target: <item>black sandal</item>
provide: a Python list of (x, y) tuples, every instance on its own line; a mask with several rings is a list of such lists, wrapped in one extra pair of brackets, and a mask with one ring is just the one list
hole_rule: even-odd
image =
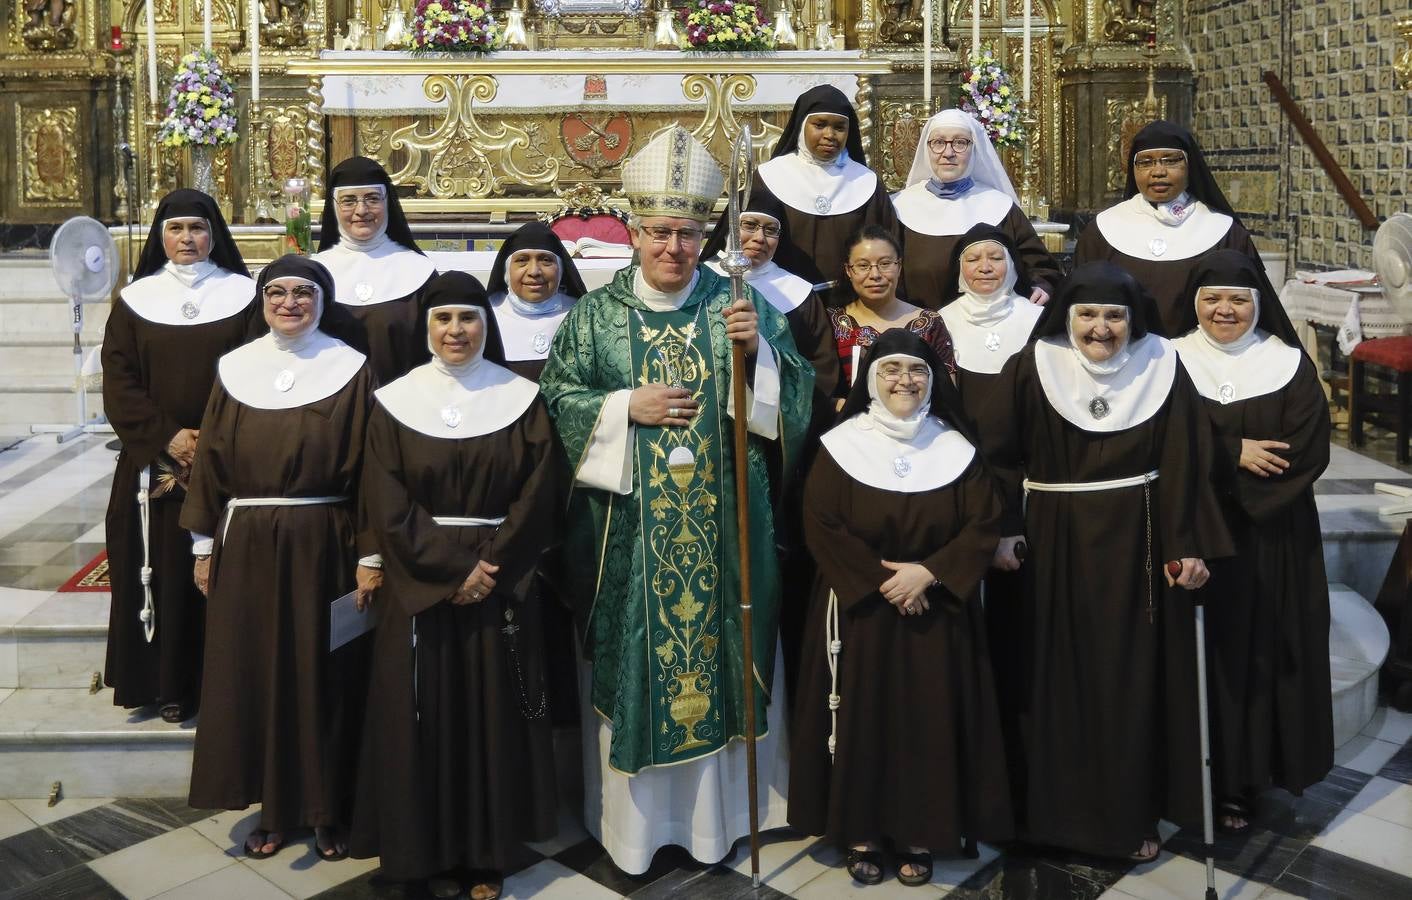
[[(254, 829), (248, 834), (244, 844), (244, 852), (247, 857), (254, 859), (263, 859), (271, 857), (279, 853), (285, 842), (281, 832), (279, 841), (270, 841), (271, 832), (263, 829)], [(263, 846), (274, 843), (274, 850), (264, 851)], [(251, 841), (258, 836), (260, 840), (252, 847)]]
[[(1157, 859), (1161, 853), (1161, 841), (1159, 835), (1149, 835), (1144, 837), (1138, 849), (1129, 855), (1128, 859), (1141, 864), (1151, 862)], [(1156, 849), (1149, 855), (1143, 854), (1143, 848), (1147, 843), (1152, 843)]]
[[(851, 847), (848, 852), (846, 863), (846, 869), (854, 881), (866, 886), (877, 885), (883, 880), (883, 861), (882, 852), (875, 850), (859, 850)], [(872, 873), (866, 873), (861, 867), (865, 865), (871, 865), (876, 871)]]
[(172, 724), (179, 724), (185, 721), (189, 717), (184, 706), (178, 703), (169, 703), (161, 706), (159, 714), (163, 721)]
[(344, 860), (348, 857), (348, 850), (346, 844), (340, 849), (339, 845), (341, 836), (338, 829), (331, 826), (320, 826), (315, 829), (315, 851), (321, 860), (332, 862)]
[[(1224, 800), (1219, 804), (1216, 814), (1216, 829), (1224, 834), (1238, 835), (1247, 833), (1251, 830), (1253, 814), (1249, 806), (1241, 800)], [(1237, 818), (1245, 820), (1245, 825), (1241, 827), (1230, 826), (1222, 822), (1222, 818)]]
[[(927, 884), (931, 881), (933, 870), (933, 858), (930, 851), (916, 853), (899, 851), (895, 854), (898, 862), (897, 880), (901, 883), (908, 886), (919, 886)], [(902, 872), (903, 865), (910, 865), (914, 870), (913, 875), (907, 875)]]

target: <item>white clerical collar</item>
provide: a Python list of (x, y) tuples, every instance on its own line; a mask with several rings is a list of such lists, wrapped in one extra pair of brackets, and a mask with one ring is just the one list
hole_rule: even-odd
[[(547, 357), (555, 333), (572, 306), (575, 299), (561, 293), (538, 304), (528, 304), (508, 292), (490, 296), (491, 309), (496, 320), (507, 361), (541, 360)], [(533, 314), (525, 315), (526, 306)]]
[(338, 340), (314, 328), (297, 338), (287, 339), (273, 331), (221, 357), (218, 364), (219, 377), (226, 391), (238, 402), (258, 409), (287, 409), (303, 406), (327, 398), (342, 389), (359, 371), (365, 363), (364, 355)]
[(159, 324), (183, 326), (207, 324), (229, 318), (245, 310), (255, 296), (256, 284), (251, 278), (219, 267), (208, 261), (189, 267), (179, 267), (169, 262), (162, 270), (128, 284), (119, 294), (134, 313), (145, 320)]
[(492, 362), (479, 358), (466, 365), (451, 367), (434, 356), (432, 362), (419, 366), (374, 393), (377, 401), (403, 426), (430, 437), (455, 440), (483, 436), (510, 426), (524, 414), (538, 394), (538, 385)]
[(892, 195), (893, 204), (898, 218), (907, 228), (916, 233), (937, 236), (962, 235), (978, 224), (998, 225), (1010, 212), (1014, 205), (1012, 199), (1003, 192), (978, 183), (963, 196), (952, 199), (942, 199), (927, 190), (927, 182), (921, 181)]
[(418, 291), (435, 273), (435, 266), (426, 256), (402, 246), (384, 235), (368, 250), (359, 249), (341, 242), (310, 257), (325, 266), (334, 278), (336, 302), (351, 306), (368, 306), (404, 298)]
[(640, 266), (634, 271), (634, 294), (653, 312), (668, 312), (680, 309), (697, 286), (700, 275), (699, 270), (694, 270), (689, 284), (684, 288), (675, 292), (664, 292), (650, 286), (646, 280)]
[(840, 150), (841, 165), (834, 162), (823, 166), (812, 160), (806, 160), (797, 152), (774, 158), (761, 165), (757, 171), (769, 191), (787, 206), (812, 216), (837, 215), (854, 211), (868, 202), (875, 192), (878, 182), (876, 173), (847, 157), (847, 150)]
[(1096, 374), (1082, 364), (1081, 354), (1064, 335), (1041, 339), (1035, 343), (1036, 370), (1047, 400), (1053, 409), (1073, 425), (1087, 432), (1108, 433), (1129, 429), (1155, 416), (1168, 398), (1176, 373), (1177, 353), (1167, 340), (1155, 334), (1148, 334), (1124, 347), (1127, 356), (1122, 366), (1110, 374)]
[[(744, 273), (744, 280), (761, 294), (778, 312), (787, 315), (806, 301), (813, 290), (812, 283), (785, 270), (771, 260)], [(708, 261), (706, 265), (719, 274), (729, 277), (722, 267), (720, 255), (716, 259)]]
[(1043, 308), (1012, 292), (1007, 299), (991, 305), (988, 309), (1007, 308), (998, 320), (988, 314), (973, 315), (964, 302), (966, 295), (941, 308), (940, 313), (951, 337), (957, 366), (968, 371), (983, 374), (998, 374), (1008, 359), (1023, 348), (1029, 341), (1034, 328), (1043, 312)]
[(1202, 255), (1220, 241), (1229, 231), (1234, 221), (1231, 216), (1211, 210), (1206, 204), (1199, 200), (1192, 201), (1180, 225), (1169, 225), (1159, 217), (1159, 212), (1139, 193), (1097, 215), (1095, 222), (1106, 242), (1119, 252), (1138, 259), (1157, 261), (1183, 260)]
[(877, 428), (868, 412), (861, 412), (823, 434), (821, 443), (841, 469), (854, 480), (874, 488), (901, 493), (915, 493), (934, 490), (947, 486), (963, 475), (975, 457), (975, 448), (961, 433), (935, 417), (927, 415), (911, 440), (900, 440), (887, 435)]
[(1222, 345), (1199, 328), (1173, 341), (1182, 363), (1202, 397), (1225, 404), (1274, 393), (1287, 385), (1297, 372), (1303, 352), (1274, 336), (1253, 327), (1235, 341)]

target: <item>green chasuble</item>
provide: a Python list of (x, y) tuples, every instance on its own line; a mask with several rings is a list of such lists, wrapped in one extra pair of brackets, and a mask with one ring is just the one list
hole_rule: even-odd
[[(632, 492), (624, 496), (575, 483), (570, 498), (565, 554), (572, 598), (581, 622), (585, 655), (592, 663), (591, 703), (612, 724), (611, 768), (624, 772), (689, 761), (718, 751), (745, 732), (732, 418), (727, 415), (733, 354), (722, 314), (731, 301), (729, 280), (704, 267), (692, 292), (679, 311), (653, 312), (633, 292), (635, 265), (576, 302), (559, 328), (539, 385), (576, 473), (610, 394), (650, 383), (678, 384), (690, 391), (701, 407), (689, 428), (634, 426), (629, 450), (633, 458)], [(791, 471), (811, 416), (813, 369), (796, 351), (786, 319), (755, 291), (746, 288), (759, 316), (759, 335), (773, 350), (780, 378), (778, 441), (749, 434), (750, 524), (757, 731), (763, 735), (776, 646), (780, 593), (769, 476), (771, 454), (782, 454), (774, 471)]]

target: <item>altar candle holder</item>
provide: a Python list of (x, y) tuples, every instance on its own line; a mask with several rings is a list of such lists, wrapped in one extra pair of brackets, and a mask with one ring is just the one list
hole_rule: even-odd
[(251, 203), (247, 211), (253, 223), (274, 222), (275, 218), (270, 200), (270, 176), (268, 156), (270, 126), (264, 118), (262, 103), (257, 100), (251, 100), (248, 106), (248, 119), (253, 140), (250, 146)]
[(1034, 192), (1038, 183), (1038, 162), (1033, 151), (1033, 139), (1038, 122), (1027, 103), (1021, 121), (1024, 127), (1023, 136), (1024, 144), (1022, 162), (1022, 177), (1020, 191), (1021, 207), (1031, 220), (1038, 220), (1040, 216), (1040, 204)]
[(311, 189), (307, 179), (300, 177), (293, 177), (286, 181), (283, 190), (285, 221), (285, 246), (287, 251), (302, 254), (308, 254), (312, 247), (312, 223), (310, 207), (311, 197)]
[(795, 50), (798, 46), (798, 39), (793, 20), (792, 0), (782, 0), (776, 13), (773, 29), (775, 48), (779, 50)]
[(1159, 114), (1159, 103), (1155, 89), (1156, 62), (1157, 52), (1157, 36), (1155, 31), (1149, 31), (1144, 49), (1144, 54), (1147, 59), (1147, 94), (1144, 100), (1143, 108), (1144, 114), (1148, 121), (1155, 121)]
[(123, 38), (122, 26), (116, 24), (111, 26), (108, 49), (113, 52), (124, 52), (126, 49)]

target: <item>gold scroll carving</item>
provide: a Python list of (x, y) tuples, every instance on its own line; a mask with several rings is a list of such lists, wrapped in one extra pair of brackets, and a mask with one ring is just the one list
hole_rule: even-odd
[(84, 198), (80, 161), (85, 149), (79, 134), (79, 110), (76, 105), (41, 108), (20, 107), (19, 126), (17, 134), (17, 158), (23, 161), (19, 194), (20, 204), (27, 206), (67, 206), (80, 204)]
[[(1127, 170), (1126, 161), (1130, 155), (1129, 150), (1136, 133), (1152, 119), (1144, 111), (1145, 98), (1118, 98), (1106, 100), (1107, 133), (1111, 136), (1106, 163), (1106, 190), (1111, 193), (1122, 192), (1126, 185)], [(1166, 96), (1158, 96), (1158, 120), (1166, 117), (1167, 101)]]

